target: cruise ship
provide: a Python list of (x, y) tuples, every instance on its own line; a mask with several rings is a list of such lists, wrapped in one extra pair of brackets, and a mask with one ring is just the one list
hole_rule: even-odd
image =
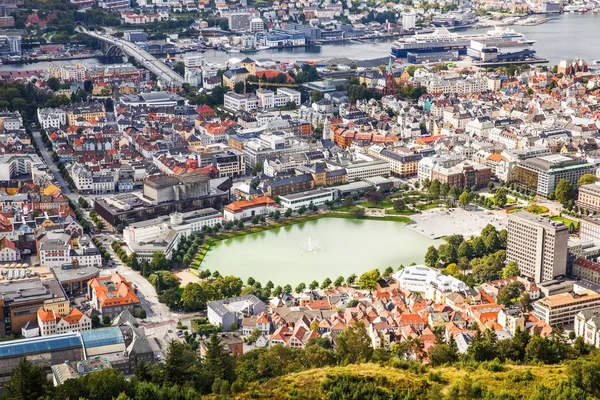
[(451, 51), (457, 51), (461, 54), (465, 54), (472, 40), (484, 42), (495, 42), (493, 43), (512, 42), (532, 45), (534, 41), (526, 39), (524, 35), (513, 30), (496, 27), (484, 34), (473, 34), (461, 35), (451, 32), (444, 28), (438, 28), (433, 33), (427, 34), (417, 34), (399, 39), (392, 44), (391, 55), (397, 58), (405, 58), (408, 53), (425, 53)]

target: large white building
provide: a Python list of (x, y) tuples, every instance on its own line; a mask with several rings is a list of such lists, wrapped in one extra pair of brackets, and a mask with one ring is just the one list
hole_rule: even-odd
[(411, 12), (406, 12), (402, 13), (402, 26), (404, 30), (408, 30), (413, 29), (416, 27), (416, 13), (413, 11), (409, 11)]
[(321, 206), (328, 202), (332, 202), (335, 198), (335, 190), (330, 190), (322, 188), (310, 191), (279, 196), (281, 208), (282, 207), (286, 209), (290, 208), (292, 211), (296, 211), (302, 207), (307, 207), (312, 204), (316, 206)]
[(431, 157), (426, 157), (421, 159), (418, 164), (418, 178), (421, 182), (427, 179), (432, 180), (433, 174), (434, 169), (439, 166), (446, 168), (450, 168), (458, 164), (465, 159), (460, 155), (454, 155), (450, 154), (448, 155), (438, 155)]
[(250, 112), (255, 111), (260, 108), (267, 109), (273, 109), (285, 107), (289, 103), (293, 102), (297, 105), (299, 105), (301, 101), (301, 93), (295, 90), (287, 88), (278, 88), (276, 92), (264, 89), (258, 89), (256, 94), (238, 94), (234, 92), (229, 92), (224, 95), (224, 107), (233, 111), (243, 111)]
[(9, 153), (0, 155), (0, 181), (8, 181), (13, 177), (17, 175), (29, 175), (33, 176), (37, 170), (47, 169), (46, 165), (37, 154), (27, 154)]
[(507, 262), (514, 261), (518, 264), (520, 275), (531, 278), (537, 283), (545, 282), (566, 274), (567, 254), (567, 244), (569, 236), (568, 229), (563, 223), (550, 220), (525, 211), (509, 214), (507, 234)]
[(41, 266), (56, 267), (61, 267), (73, 263), (75, 260), (80, 266), (95, 267), (101, 267), (102, 261), (100, 252), (86, 235), (78, 238), (71, 238), (71, 235), (61, 230), (53, 230), (45, 233), (37, 238), (37, 249)]
[(392, 276), (398, 281), (400, 288), (414, 292), (424, 293), (426, 294), (432, 290), (438, 290), (442, 292), (462, 292), (470, 289), (467, 284), (451, 276), (443, 275), (438, 271), (423, 265), (416, 265), (412, 266), (408, 266)]
[(67, 124), (66, 116), (66, 112), (60, 109), (46, 108), (38, 108), (37, 114), (39, 122), (42, 128), (46, 130), (49, 128), (60, 128)]
[(174, 247), (170, 242), (166, 243), (166, 238), (179, 241), (180, 235), (188, 236), (193, 233), (201, 231), (205, 227), (212, 227), (222, 222), (222, 214), (213, 208), (207, 208), (183, 213), (176, 212), (167, 216), (163, 216), (150, 220), (137, 222), (129, 225), (124, 229), (123, 234), (124, 241), (132, 251), (142, 258), (144, 258), (147, 251), (150, 258), (157, 249), (157, 242), (163, 243), (161, 248), (169, 259)]
[(115, 191), (116, 186), (119, 176), (119, 171), (108, 168), (104, 168), (97, 171), (93, 171), (85, 165), (77, 163), (75, 163), (70, 171), (70, 175), (79, 193), (92, 193), (96, 194), (107, 193), (111, 193)]

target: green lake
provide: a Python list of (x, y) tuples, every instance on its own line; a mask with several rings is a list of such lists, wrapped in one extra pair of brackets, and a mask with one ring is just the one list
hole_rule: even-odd
[(290, 284), (294, 286), (301, 282), (310, 283), (313, 279), (321, 282), (328, 277), (334, 281), (340, 275), (347, 277), (353, 273), (358, 274), (377, 268), (383, 271), (387, 266), (391, 266), (396, 270), (400, 264), (408, 265), (413, 262), (422, 263), (427, 248), (432, 244), (437, 246), (442, 241), (429, 239), (406, 228), (402, 222), (329, 218), (322, 218), (279, 228), (220, 241), (213, 245), (201, 265), (201, 269), (217, 270), (222, 275), (234, 275), (240, 277), (245, 282), (249, 276), (264, 284), (270, 280), (276, 285)]

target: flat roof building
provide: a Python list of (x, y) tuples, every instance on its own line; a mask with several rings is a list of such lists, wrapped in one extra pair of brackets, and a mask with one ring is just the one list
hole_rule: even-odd
[(567, 226), (560, 222), (556, 222), (525, 211), (521, 211), (509, 214), (507, 242), (507, 262), (515, 261), (518, 265), (520, 275), (531, 278), (537, 283), (548, 281), (566, 274), (567, 254), (567, 246), (569, 234)]
[(579, 312), (594, 308), (600, 306), (600, 294), (591, 290), (585, 289), (577, 292), (563, 293), (549, 296), (537, 301), (533, 305), (533, 315), (552, 326), (563, 325), (569, 325), (574, 323), (575, 317)]

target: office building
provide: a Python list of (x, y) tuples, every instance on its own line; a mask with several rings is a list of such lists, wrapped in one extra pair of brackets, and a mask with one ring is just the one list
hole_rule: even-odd
[(578, 180), (585, 174), (595, 174), (596, 166), (592, 163), (580, 158), (571, 155), (557, 154), (532, 158), (520, 161), (515, 168), (512, 180), (521, 186), (534, 191), (539, 195), (545, 197), (554, 192), (559, 182), (564, 179), (569, 181), (573, 187), (577, 187)]
[(281, 207), (286, 209), (289, 208), (295, 211), (303, 207), (308, 207), (312, 205), (319, 207), (324, 205), (328, 202), (332, 202), (336, 198), (334, 190), (320, 188), (314, 190), (286, 195), (279, 197), (280, 201)]
[(534, 316), (546, 322), (551, 326), (566, 325), (574, 324), (577, 314), (583, 311), (595, 308), (600, 307), (600, 294), (594, 291), (587, 289), (548, 296), (533, 303), (533, 312)]
[(525, 211), (509, 214), (507, 248), (507, 262), (515, 261), (518, 265), (520, 275), (531, 278), (537, 283), (548, 281), (566, 274), (567, 252), (567, 244), (569, 235), (567, 226), (562, 223), (550, 220)]
[(402, 26), (404, 30), (407, 30), (414, 29), (416, 25), (416, 13), (413, 11), (409, 11), (411, 12), (406, 12), (402, 13)]
[(92, 307), (103, 315), (107, 315), (114, 318), (123, 311), (129, 311), (132, 315), (136, 315), (141, 308), (141, 303), (132, 284), (119, 274), (115, 274), (111, 276), (103, 276), (92, 279), (88, 286), (88, 296)]
[(125, 31), (124, 34), (124, 39), (131, 42), (135, 43), (136, 42), (144, 42), (148, 40), (148, 35), (146, 32), (142, 31)]
[(581, 209), (588, 210), (588, 212), (596, 211), (600, 211), (600, 184), (596, 183), (591, 183), (593, 184), (584, 185), (578, 188), (578, 198), (576, 203)]
[(14, 36), (0, 35), (0, 57), (13, 56), (21, 56), (21, 41), (22, 40), (21, 36)]

